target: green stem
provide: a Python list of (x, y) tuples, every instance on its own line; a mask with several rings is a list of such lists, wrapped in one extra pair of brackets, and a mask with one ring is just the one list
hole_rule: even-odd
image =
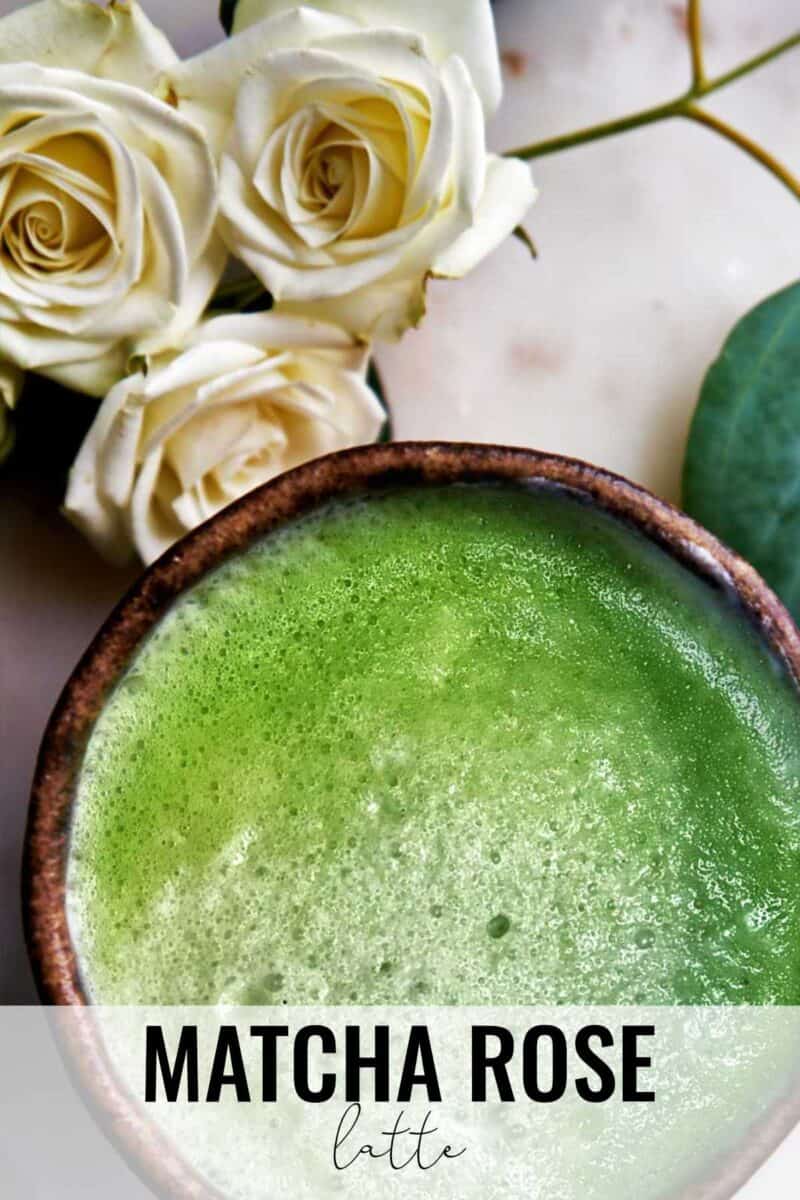
[(714, 131), (731, 142), (768, 170), (792, 193), (795, 198), (800, 199), (800, 181), (772, 155), (761, 146), (743, 133), (707, 111), (695, 106), (688, 106), (682, 115)]
[(706, 77), (702, 33), (702, 0), (689, 0), (687, 13), (692, 72), (692, 82), (688, 91), (674, 100), (637, 111), (632, 114), (544, 140), (507, 152), (508, 156), (531, 160), (617, 135), (652, 124), (679, 117), (690, 119), (716, 132), (739, 147), (768, 170), (799, 199), (800, 181), (773, 156), (744, 134), (698, 106), (696, 101), (725, 87), (800, 45), (800, 31), (722, 74), (710, 79)]
[(530, 160), (541, 158), (573, 147), (615, 136), (640, 127), (681, 115), (685, 97), (680, 99), (641, 110), (627, 116), (540, 141), (531, 145), (506, 152), (506, 156)]
[(705, 82), (703, 86), (697, 89), (695, 97), (701, 97), (721, 89), (749, 74), (796, 47), (800, 46), (800, 30), (798, 32), (738, 65), (727, 72)]
[(688, 28), (692, 66), (692, 89), (695, 94), (700, 94), (707, 85), (707, 79), (705, 71), (704, 50), (702, 30), (702, 0), (689, 0), (688, 7)]

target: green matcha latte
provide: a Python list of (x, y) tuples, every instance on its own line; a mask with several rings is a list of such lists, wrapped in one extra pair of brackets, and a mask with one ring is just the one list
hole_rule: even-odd
[(102, 712), (88, 746), (76, 800), (68, 881), (70, 925), (91, 999), (102, 1003), (305, 1004), (800, 1003), (800, 705), (793, 685), (727, 598), (618, 521), (558, 492), (472, 485), (408, 490), (331, 504), (222, 566), (181, 598), (141, 648)]

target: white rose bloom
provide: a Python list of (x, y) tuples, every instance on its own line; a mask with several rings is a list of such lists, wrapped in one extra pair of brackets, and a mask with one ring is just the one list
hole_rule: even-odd
[(320, 0), (312, 6), (297, 7), (286, 0), (239, 0), (233, 36), (227, 42), (167, 72), (168, 86), (182, 108), (202, 122), (221, 151), (220, 184), (221, 231), (231, 250), (250, 267), (283, 308), (338, 320), (359, 336), (395, 338), (424, 315), (426, 281), (429, 276), (461, 277), (502, 241), (525, 216), (536, 194), (526, 163), (487, 154), (484, 129), (502, 94), (498, 53), (489, 0)]
[(101, 396), (124, 372), (130, 355), (178, 338), (199, 318), (224, 266), (224, 252), (212, 232), (216, 216), (217, 184), (215, 166), (203, 132), (151, 92), (159, 75), (178, 60), (166, 40), (134, 4), (117, 3), (104, 10), (85, 0), (43, 0), (0, 19), (0, 359), (40, 372), (87, 393)]
[(111, 561), (126, 561), (135, 547), (144, 562), (151, 562), (181, 536), (249, 490), (316, 456), (376, 439), (385, 420), (381, 405), (365, 380), (368, 351), (336, 326), (274, 313), (216, 316), (196, 328), (183, 351), (154, 358), (148, 375), (137, 374), (118, 383), (105, 400), (72, 468), (65, 504), (66, 514)]

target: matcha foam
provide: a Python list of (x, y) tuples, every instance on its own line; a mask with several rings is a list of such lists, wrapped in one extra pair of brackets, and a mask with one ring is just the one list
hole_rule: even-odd
[(69, 921), (91, 997), (99, 1003), (230, 1004), (800, 1004), (800, 703), (794, 686), (729, 600), (623, 524), (556, 491), (455, 485), (340, 502), (299, 521), (222, 566), (183, 596), (145, 642), (106, 705), (89, 742), (78, 786), (68, 878)]

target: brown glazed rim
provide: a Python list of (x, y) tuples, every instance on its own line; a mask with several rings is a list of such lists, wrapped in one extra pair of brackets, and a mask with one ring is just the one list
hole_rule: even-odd
[[(526, 449), (486, 445), (408, 442), (363, 447), (315, 460), (282, 476), (242, 498), (174, 546), (144, 573), (99, 631), (64, 688), (45, 732), (34, 779), (25, 842), (23, 873), (23, 908), (27, 946), (40, 996), (44, 1004), (76, 1006), (84, 1012), (69, 1036), (68, 1055), (113, 1137), (139, 1171), (164, 1195), (202, 1200), (217, 1196), (165, 1147), (155, 1147), (149, 1123), (135, 1112), (99, 1047), (68, 926), (65, 893), (71, 811), (84, 750), (101, 707), (142, 641), (178, 597), (209, 571), (275, 529), (333, 499), (394, 487), (484, 483), (557, 486), (630, 524), (712, 586), (727, 591), (800, 688), (800, 634), (780, 601), (748, 564), (686, 515), (621, 477), (576, 460)], [(717, 1167), (713, 1176), (682, 1191), (682, 1200), (726, 1200), (747, 1179), (800, 1117), (800, 1086), (752, 1131), (738, 1165)]]

